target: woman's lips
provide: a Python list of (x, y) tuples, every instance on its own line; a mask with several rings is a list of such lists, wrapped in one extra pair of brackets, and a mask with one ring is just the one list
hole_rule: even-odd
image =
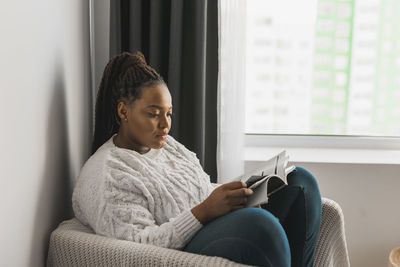
[(160, 134), (162, 135), (158, 135), (155, 137), (165, 140), (167, 136), (167, 134)]

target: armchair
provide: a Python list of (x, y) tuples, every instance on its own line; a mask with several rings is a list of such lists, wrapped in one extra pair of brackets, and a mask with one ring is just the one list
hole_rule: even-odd
[[(152, 245), (148, 245), (96, 235), (89, 227), (83, 225), (75, 218), (63, 222), (51, 234), (48, 254), (47, 265), (56, 267), (69, 266), (164, 266), (245, 266), (220, 257), (213, 257), (194, 254), (182, 251), (158, 247)], [(321, 229), (318, 241), (314, 266), (321, 267), (334, 267), (338, 266), (345, 267), (349, 266), (349, 261), (345, 236), (344, 225), (344, 219), (342, 211), (339, 205), (335, 202), (327, 198), (323, 198), (322, 203), (322, 216)]]

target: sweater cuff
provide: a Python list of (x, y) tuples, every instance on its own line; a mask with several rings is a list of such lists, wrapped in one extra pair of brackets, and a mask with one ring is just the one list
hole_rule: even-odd
[(190, 210), (186, 210), (177, 217), (175, 219), (173, 222), (175, 226), (175, 228), (177, 232), (182, 239), (182, 242), (185, 244), (190, 241), (190, 240), (197, 232), (197, 231), (201, 229), (203, 225), (200, 223)]

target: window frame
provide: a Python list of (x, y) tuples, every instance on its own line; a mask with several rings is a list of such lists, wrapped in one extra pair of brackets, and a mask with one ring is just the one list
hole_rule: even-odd
[(298, 162), (327, 163), (342, 163), (375, 164), (400, 164), (400, 137), (355, 136), (337, 136), (329, 135), (325, 136), (317, 135), (288, 135), (266, 134), (245, 134), (245, 146), (244, 161), (262, 161), (267, 159), (282, 150), (287, 150), (291, 160)]

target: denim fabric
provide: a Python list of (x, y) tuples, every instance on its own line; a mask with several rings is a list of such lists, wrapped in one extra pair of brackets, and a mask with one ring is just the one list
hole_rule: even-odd
[(229, 213), (214, 220), (206, 225), (199, 231), (185, 248), (184, 251), (211, 256), (218, 256), (226, 258), (236, 262), (260, 266), (290, 266), (290, 253), (289, 244), (284, 230), (277, 218), (267, 211), (259, 208), (246, 208)]
[(288, 238), (291, 251), (291, 266), (313, 266), (316, 245), (317, 243), (321, 220), (322, 210), (321, 197), (316, 180), (311, 173), (303, 168), (297, 166), (295, 171), (289, 174), (287, 180), (289, 185), (271, 196), (268, 203), (261, 206), (265, 209), (269, 211), (278, 218), (284, 229)]
[(276, 267), (287, 266), (312, 266), (314, 259), (321, 218), (321, 197), (316, 180), (309, 171), (297, 166), (295, 171), (288, 175), (288, 186), (270, 196), (268, 203), (259, 208), (246, 208), (229, 213), (214, 220), (205, 225), (192, 239), (184, 249), (184, 251), (205, 255), (223, 257), (239, 263), (261, 266), (272, 266)]

